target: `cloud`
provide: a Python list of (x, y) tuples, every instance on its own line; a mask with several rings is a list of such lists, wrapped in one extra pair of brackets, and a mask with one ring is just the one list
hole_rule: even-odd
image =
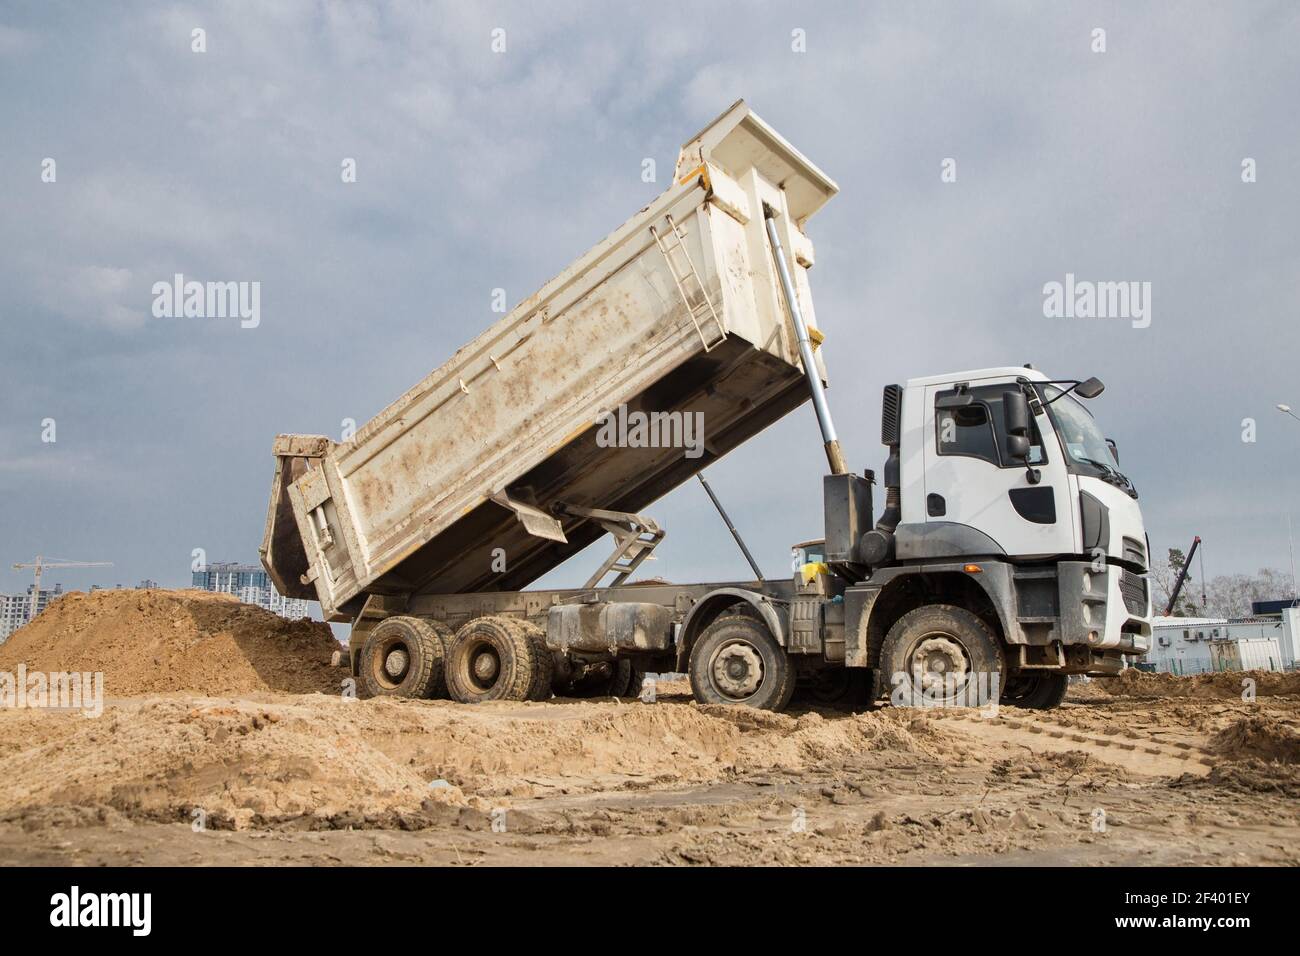
[[(1294, 496), (1300, 441), (1262, 426), (1257, 446), (1239, 442), (1242, 417), (1266, 419), (1277, 400), (1300, 406), (1294, 383), (1300, 182), (1287, 174), (1300, 156), (1300, 130), (1290, 120), (1300, 17), (1280, 3), (1159, 9), (1103, 4), (1085, 20), (1067, 6), (1029, 13), (1021, 4), (781, 5), (612, 7), (409, 3), (298, 2), (233, 6), (136, 4), (126, 14), (88, 6), (72, 19), (44, 6), (0, 29), (0, 81), (8, 96), (0, 127), (0, 345), (13, 361), (0, 382), (0, 418), (11, 501), (5, 544), (36, 554), (44, 536), (85, 540), (85, 551), (111, 550), (128, 577), (181, 581), (195, 539), (233, 559), (252, 559), (262, 522), (276, 431), (336, 432), (343, 416), (363, 422), (490, 323), (493, 287), (519, 302), (655, 195), (683, 140), (740, 95), (843, 187), (808, 227), (819, 254), (812, 278), (841, 435), (855, 467), (880, 467), (875, 425), (881, 385), (924, 374), (1029, 361), (1063, 375), (1099, 374), (1109, 385), (1096, 407), (1139, 486), (1157, 550), (1214, 524), (1214, 560), (1245, 569), (1288, 559), (1266, 516)], [(713, 482), (769, 570), (783, 568), (788, 544), (818, 533), (820, 446), (806, 407), (713, 467)], [(1069, 271), (1090, 278), (1153, 281), (1153, 327), (1044, 320), (1041, 286)], [(261, 326), (153, 320), (150, 287), (178, 272), (201, 280), (262, 282)], [(729, 538), (700, 519), (698, 489), (682, 488), (651, 511), (672, 532), (657, 572), (676, 578), (739, 566)], [(90, 454), (82, 468), (119, 476), (93, 500), (41, 477), (33, 422), (57, 407), (62, 451)], [(1108, 28), (1109, 52), (1095, 56), (1087, 43), (1096, 22)], [(1259, 160), (1259, 183), (1242, 185), (1238, 165), (1247, 154)], [(661, 183), (640, 182), (642, 158), (657, 159)], [(58, 183), (38, 179), (43, 156), (58, 159)], [(208, 53), (190, 52), (190, 30), (207, 30)], [(940, 161), (956, 158), (958, 182), (940, 183)], [(791, 28), (806, 29), (808, 53), (790, 51)], [(491, 52), (491, 30), (506, 29), (507, 53)], [(357, 160), (357, 183), (340, 180), (344, 157)], [(586, 579), (576, 564), (558, 579)]]
[(0, 24), (0, 57), (15, 57), (32, 52), (39, 46), (39, 38), (35, 32)]

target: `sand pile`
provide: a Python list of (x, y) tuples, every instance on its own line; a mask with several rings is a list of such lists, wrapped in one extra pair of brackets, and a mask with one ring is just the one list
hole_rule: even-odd
[(223, 828), (305, 819), (343, 826), (362, 822), (365, 816), (396, 813), (418, 811), (425, 800), (465, 804), (464, 796), (451, 789), (432, 791), (413, 769), (392, 761), (349, 730), (344, 701), (340, 698), (306, 697), (299, 699), (339, 705), (332, 708), (265, 707), (246, 701), (147, 699), (109, 708), (100, 719), (27, 711), (11, 712), (0, 725), (0, 752), (7, 774), (0, 802), (0, 818), (22, 820), (33, 812), (59, 806), (106, 807), (135, 820), (193, 821), (198, 810), (208, 827)]
[(1268, 671), (1222, 672), (1193, 675), (1176, 675), (1165, 673), (1150, 673), (1131, 668), (1114, 677), (1099, 678), (1093, 682), (1113, 696), (1150, 697), (1240, 698), (1244, 691), (1243, 680), (1250, 679), (1254, 681), (1254, 693), (1258, 696), (1275, 696), (1300, 694), (1300, 672), (1281, 673)]
[(684, 704), (562, 705), (489, 704), (471, 708), (440, 701), (356, 700), (313, 695), (272, 700), (146, 698), (121, 701), (95, 720), (68, 713), (13, 711), (0, 715), (0, 760), (7, 770), (0, 791), (0, 819), (33, 820), (50, 807), (103, 807), (136, 819), (189, 820), (197, 808), (216, 826), (422, 826), (459, 812), (482, 813), (535, 796), (723, 781), (745, 772), (794, 772), (859, 760), (872, 754), (925, 753), (941, 738), (910, 714), (869, 713), (832, 720), (808, 713), (798, 718)]
[(21, 662), (31, 671), (103, 672), (105, 698), (173, 692), (225, 695), (270, 691), (285, 693), (339, 693), (344, 671), (329, 667), (332, 653), (340, 647), (326, 624), (304, 620), (290, 621), (228, 595), (192, 590), (108, 590), (66, 594), (0, 646), (0, 671), (14, 672)]
[(1300, 763), (1300, 733), (1273, 715), (1259, 714), (1239, 719), (1215, 735), (1211, 742), (1211, 748), (1217, 753), (1232, 759), (1254, 759), (1291, 764)]

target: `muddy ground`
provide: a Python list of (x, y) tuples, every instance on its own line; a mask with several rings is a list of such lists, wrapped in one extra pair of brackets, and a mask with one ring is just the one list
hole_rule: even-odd
[[(339, 694), (268, 689), (284, 682), (289, 659), (262, 660), (290, 646), (322, 690), (346, 676), (323, 661), (331, 646), (292, 628), (271, 644), (250, 638), (260, 621), (218, 606), (201, 606), (197, 631), (186, 600), (156, 596), (136, 610), (174, 639), (141, 636), (150, 655), (202, 680), (204, 692), (163, 686), (129, 643), (115, 657), (103, 651), (108, 699), (99, 718), (49, 709), (0, 709), (0, 864), (648, 864), (914, 864), (927, 865), (1296, 864), (1300, 854), (1300, 676), (1254, 675), (1256, 696), (1242, 697), (1241, 674), (1187, 679), (1138, 677), (1077, 687), (1057, 711), (876, 711), (848, 714), (796, 706), (782, 715), (696, 705), (682, 683), (660, 683), (653, 702), (609, 699), (463, 706), (444, 701), (350, 700)], [(70, 635), (84, 634), (70, 617), (62, 626), (0, 647), (0, 671), (31, 661), (52, 669)], [(198, 667), (186, 655), (251, 651), (248, 666)], [(114, 696), (114, 669), (136, 666), (129, 694)], [(220, 687), (227, 670), (236, 686)]]
[(1046, 715), (1002, 708), (996, 718), (974, 712), (841, 714), (806, 711), (774, 716), (698, 707), (674, 686), (655, 701), (569, 701), (465, 707), (445, 702), (348, 701), (318, 694), (228, 698), (144, 697), (111, 702), (100, 719), (37, 710), (0, 712), (0, 861), (12, 864), (845, 864), (1292, 864), (1300, 861), (1300, 774), (1296, 762), (1300, 704), (1294, 696), (1256, 699), (1090, 699)]

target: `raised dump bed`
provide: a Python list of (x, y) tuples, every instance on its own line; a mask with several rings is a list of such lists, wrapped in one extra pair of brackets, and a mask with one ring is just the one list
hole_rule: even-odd
[[(346, 444), (318, 436), (280, 435), (275, 442), (276, 469), (261, 560), (283, 594), (319, 600), (326, 618), (343, 621), (357, 616), (367, 596), (519, 590), (606, 532), (607, 527), (583, 509), (637, 512), (808, 399), (797, 343), (779, 288), (764, 225), (764, 204), (773, 209), (805, 318), (816, 328), (807, 274), (814, 257), (803, 223), (837, 191), (837, 186), (741, 102), (734, 105), (682, 148), (669, 189), (372, 419)], [(689, 419), (657, 419), (660, 440), (671, 427), (676, 447), (637, 447), (636, 412), (700, 414)], [(634, 427), (623, 436), (598, 423), (607, 411)], [(702, 425), (702, 435), (681, 426)]]

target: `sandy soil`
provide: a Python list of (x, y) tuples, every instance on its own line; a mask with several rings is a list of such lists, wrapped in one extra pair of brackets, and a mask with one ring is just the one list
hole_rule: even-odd
[(697, 706), (687, 698), (663, 694), (656, 702), (568, 701), (464, 707), (445, 702), (349, 701), (317, 694), (185, 699), (149, 697), (113, 701), (99, 720), (46, 711), (0, 712), (0, 860), (9, 863), (638, 863), (642, 864), (891, 863), (1255, 864), (1300, 862), (1300, 700), (1265, 696), (1251, 703), (1119, 699), (1073, 703), (1047, 715), (1003, 708), (995, 719), (968, 712), (767, 715)]
[(72, 592), (59, 599), (0, 646), (0, 671), (14, 672), (20, 662), (37, 671), (102, 672), (108, 697), (117, 697), (174, 691), (205, 694), (238, 694), (265, 691), (292, 693), (337, 692), (339, 673), (329, 667), (332, 653), (340, 648), (327, 624), (305, 620), (289, 621), (226, 594), (158, 589)]
[[(1257, 681), (1258, 696), (1136, 691), (1115, 681), (1082, 684), (1056, 712), (877, 710), (855, 714), (796, 709), (783, 715), (695, 705), (682, 683), (661, 684), (655, 702), (596, 700), (463, 706), (441, 701), (350, 700), (332, 693), (288, 693), (261, 688), (224, 692), (168, 690), (115, 696), (108, 671), (109, 699), (98, 719), (67, 711), (0, 709), (0, 862), (11, 864), (842, 864), (1300, 864), (1300, 699), (1285, 682)], [(307, 642), (307, 656), (321, 688), (336, 688), (342, 671), (316, 666), (321, 648)], [(254, 658), (238, 680), (278, 670)], [(190, 646), (200, 648), (214, 635), (200, 626)], [(155, 654), (155, 637), (141, 636), (146, 656)], [(50, 630), (46, 650), (58, 650), (62, 639)], [(190, 666), (180, 654), (172, 671)]]

